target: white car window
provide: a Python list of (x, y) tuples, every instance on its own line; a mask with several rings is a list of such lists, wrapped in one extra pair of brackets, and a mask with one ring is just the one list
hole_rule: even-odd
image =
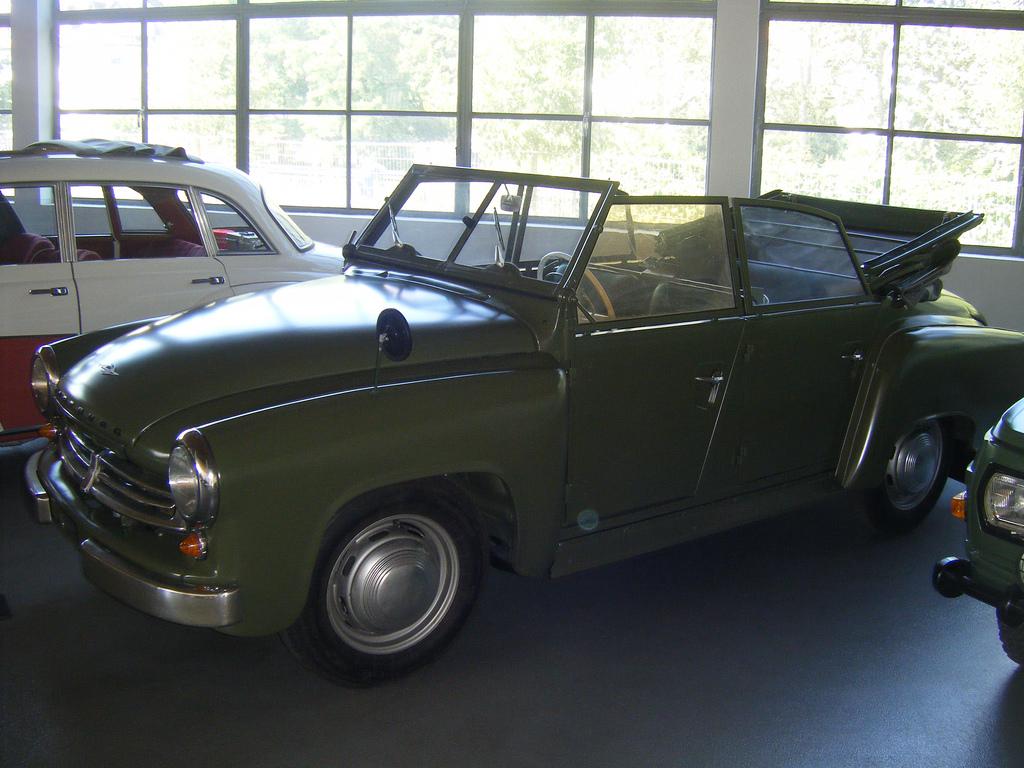
[(202, 192), (201, 196), (208, 220), (214, 234), (218, 248), (218, 255), (226, 255), (257, 252), (269, 252), (270, 250), (266, 240), (244, 216), (231, 204), (207, 192)]
[(58, 243), (54, 189), (49, 186), (0, 187), (0, 264), (9, 265), (55, 263), (61, 261)]
[(207, 255), (187, 192), (179, 188), (145, 185), (74, 185), (71, 190), (78, 261), (163, 258), (202, 257)]

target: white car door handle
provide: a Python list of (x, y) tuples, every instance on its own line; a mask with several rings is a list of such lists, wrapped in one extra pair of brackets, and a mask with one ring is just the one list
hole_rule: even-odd
[(30, 289), (30, 295), (40, 295), (63, 296), (67, 296), (69, 292), (66, 287), (52, 287), (54, 288), (34, 289)]
[(217, 276), (213, 276), (208, 278), (198, 278), (191, 281), (192, 284), (202, 284), (207, 283), (211, 285), (219, 285), (224, 284), (225, 280), (223, 277)]

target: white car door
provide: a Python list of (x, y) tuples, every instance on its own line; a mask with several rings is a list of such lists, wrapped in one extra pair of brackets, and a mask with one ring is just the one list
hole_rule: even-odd
[(162, 316), (233, 295), (223, 265), (208, 254), (204, 246), (188, 195), (184, 189), (142, 184), (136, 185), (73, 185), (70, 189), (75, 231), (76, 257), (74, 273), (81, 310), (82, 332), (140, 319)]
[(41, 419), (34, 406), (29, 386), (29, 367), (32, 354), (38, 346), (58, 338), (77, 334), (80, 330), (77, 293), (70, 262), (61, 258), (57, 225), (55, 188), (48, 185), (0, 186), (0, 431), (25, 427), (38, 423)]

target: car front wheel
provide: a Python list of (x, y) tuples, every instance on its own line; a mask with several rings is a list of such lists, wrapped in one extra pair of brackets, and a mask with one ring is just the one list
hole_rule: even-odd
[(455, 506), (424, 499), (409, 499), (382, 507), (347, 525), (340, 523), (333, 525), (320, 552), (308, 601), (298, 621), (281, 635), (287, 647), (305, 664), (336, 683), (368, 685), (405, 674), (431, 661), (448, 646), (468, 618), (481, 587), (486, 565), (482, 535), (472, 519)]
[(854, 501), (875, 528), (881, 532), (890, 535), (906, 533), (918, 526), (932, 510), (943, 490), (948, 476), (949, 460), (948, 441), (941, 423), (931, 420), (913, 427), (897, 441), (887, 464), (882, 484), (876, 488), (854, 494)]

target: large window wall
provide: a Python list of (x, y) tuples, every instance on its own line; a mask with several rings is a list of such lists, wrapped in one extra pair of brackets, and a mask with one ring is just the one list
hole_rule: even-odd
[(963, 238), (972, 251), (1022, 255), (1022, 163), (1024, 144), (1024, 2), (1017, 0), (874, 0), (829, 4), (764, 1), (761, 12), (768, 45), (761, 52), (759, 111), (764, 120), (758, 138), (754, 189), (786, 188), (812, 194), (878, 203), (985, 212), (984, 224)]
[(532, 0), (499, 3), (473, 0), (315, 0), (308, 2), (227, 2), (198, 5), (186, 0), (62, 0), (58, 14), (58, 128), (64, 138), (99, 136), (181, 145), (200, 156), (246, 168), (268, 185), (279, 199), (291, 205), (348, 209), (376, 208), (411, 163), (458, 164), (616, 178), (633, 193), (702, 194), (707, 188), (715, 3), (711, 0), (567, 0), (556, 4)]

